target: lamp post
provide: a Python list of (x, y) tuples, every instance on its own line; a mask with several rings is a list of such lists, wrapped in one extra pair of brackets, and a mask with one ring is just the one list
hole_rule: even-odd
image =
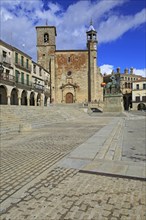
[(0, 73), (1, 75), (4, 71), (4, 68), (1, 62), (0, 65)]

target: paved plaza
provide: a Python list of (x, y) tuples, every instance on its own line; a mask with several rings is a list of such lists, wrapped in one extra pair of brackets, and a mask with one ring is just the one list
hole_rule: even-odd
[(1, 137), (1, 199), (1, 220), (75, 220), (146, 220), (146, 152), (145, 145), (146, 139), (145, 132), (146, 118), (144, 112), (126, 112), (121, 114), (93, 113), (88, 117), (50, 124), (42, 128), (36, 129), (26, 132), (11, 134)]

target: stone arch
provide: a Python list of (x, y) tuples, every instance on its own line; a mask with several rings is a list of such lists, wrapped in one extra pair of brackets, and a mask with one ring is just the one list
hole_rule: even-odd
[(11, 92), (10, 100), (10, 104), (13, 105), (18, 105), (18, 89), (14, 88), (13, 88)]
[(127, 83), (128, 85), (129, 90), (131, 87), (131, 83)]
[(132, 107), (132, 98), (131, 94), (128, 98), (128, 105), (131, 109)]
[(131, 109), (132, 107), (132, 95), (130, 94), (127, 94), (123, 95), (123, 102), (124, 110), (128, 111), (130, 107)]
[(25, 90), (23, 90), (21, 96), (21, 105), (27, 105), (27, 91)]
[(73, 103), (73, 94), (70, 92), (69, 91), (66, 95), (66, 103)]
[(7, 105), (7, 89), (4, 85), (0, 85), (0, 104), (3, 105)]
[(44, 33), (44, 43), (48, 43), (49, 41), (49, 34), (48, 33)]
[(44, 106), (47, 106), (48, 96), (45, 95), (44, 100)]
[(35, 106), (35, 94), (36, 93), (32, 92), (30, 94), (30, 106)]
[(124, 110), (127, 110), (127, 100), (126, 96), (123, 96), (123, 102)]
[(39, 92), (37, 95), (37, 106), (40, 106), (41, 104), (41, 94)]
[(146, 110), (146, 105), (143, 103), (139, 103), (137, 107), (137, 110)]

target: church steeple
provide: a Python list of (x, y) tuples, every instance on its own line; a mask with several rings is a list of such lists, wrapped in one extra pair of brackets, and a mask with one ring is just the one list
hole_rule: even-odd
[(90, 25), (88, 31), (92, 31), (91, 30), (95, 31), (95, 29), (94, 29), (92, 20), (91, 18)]
[(97, 60), (97, 46), (96, 48), (97, 42), (97, 33), (93, 26), (92, 21), (93, 20), (91, 20), (89, 28), (87, 32), (86, 31), (87, 36), (87, 40), (88, 58), (88, 102), (90, 102), (96, 99), (96, 90), (97, 92), (95, 81), (97, 80), (95, 80), (97, 76), (97, 70), (95, 66), (96, 66)]
[(91, 49), (95, 49), (96, 49), (97, 39), (97, 33), (93, 26), (93, 23), (91, 18), (90, 25), (87, 32), (86, 31), (87, 37), (87, 47), (88, 49), (90, 44), (90, 48), (91, 48), (91, 44), (93, 48)]

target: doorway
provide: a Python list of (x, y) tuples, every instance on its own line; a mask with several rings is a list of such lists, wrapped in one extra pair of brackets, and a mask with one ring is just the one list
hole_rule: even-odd
[(66, 96), (66, 103), (73, 103), (73, 94), (71, 93), (67, 93)]

